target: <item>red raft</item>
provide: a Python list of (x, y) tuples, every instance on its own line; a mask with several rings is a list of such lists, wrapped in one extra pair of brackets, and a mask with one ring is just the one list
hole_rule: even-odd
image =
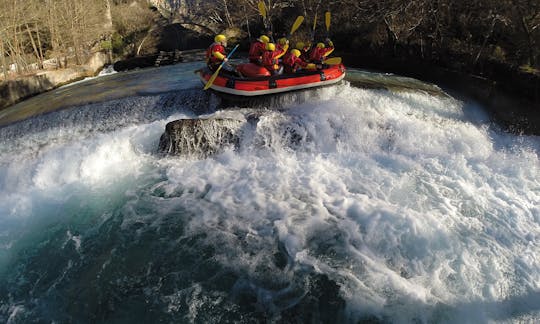
[[(286, 74), (271, 76), (265, 68), (249, 63), (238, 65), (236, 69), (245, 77), (236, 76), (226, 72), (219, 74), (212, 84), (211, 89), (220, 92), (234, 95), (245, 96), (255, 96), (271, 94), (322, 86), (334, 84), (342, 80), (345, 76), (345, 68), (343, 64), (325, 66), (322, 70), (304, 71), (292, 74)], [(207, 67), (196, 71), (204, 85), (208, 82), (213, 73)]]

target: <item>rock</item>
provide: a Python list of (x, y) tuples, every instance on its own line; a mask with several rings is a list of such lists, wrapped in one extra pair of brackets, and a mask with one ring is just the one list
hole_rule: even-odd
[(0, 83), (0, 109), (5, 108), (17, 102), (36, 94), (52, 89), (55, 85), (48, 80), (46, 76), (42, 75), (37, 75), (30, 78), (4, 81)]
[(114, 63), (114, 70), (119, 72), (133, 69), (140, 68), (153, 67), (159, 54), (153, 54), (155, 55), (142, 56), (130, 58), (118, 61)]
[(107, 57), (105, 53), (97, 52), (91, 57), (85, 65), (56, 70), (50, 70), (42, 71), (33, 75), (18, 78), (18, 79), (0, 82), (0, 109), (5, 108), (22, 100), (53, 89), (63, 85), (83, 79), (87, 77), (94, 76), (100, 71), (107, 62)]
[(227, 119), (182, 119), (171, 122), (166, 125), (165, 133), (160, 137), (159, 150), (161, 153), (173, 155), (182, 155), (197, 158), (204, 158), (218, 153), (222, 151), (224, 147), (231, 146), (239, 147), (241, 128), (247, 121), (225, 118)]
[(109, 61), (108, 57), (105, 53), (101, 52), (97, 52), (93, 55), (92, 55), (88, 61), (85, 66), (88, 70), (89, 72), (92, 76), (97, 74), (105, 65), (109, 63)]
[(213, 35), (204, 34), (188, 29), (178, 23), (174, 23), (162, 27), (159, 32), (159, 40), (157, 46), (158, 50), (169, 52), (169, 51), (182, 50), (180, 51), (195, 49), (206, 49), (213, 41)]

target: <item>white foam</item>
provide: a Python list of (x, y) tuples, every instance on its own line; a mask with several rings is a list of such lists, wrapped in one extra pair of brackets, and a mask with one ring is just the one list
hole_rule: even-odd
[[(309, 265), (340, 283), (352, 316), (366, 310), (375, 310), (394, 320), (407, 322), (415, 320), (484, 321), (501, 317), (497, 305), (539, 290), (540, 270), (538, 261), (540, 225), (536, 206), (540, 205), (538, 137), (520, 137), (498, 132), (488, 125), (469, 122), (463, 112), (468, 108), (458, 101), (415, 93), (392, 94), (382, 91), (350, 89), (345, 88), (339, 97), (293, 107), (284, 116), (278, 113), (266, 115), (259, 123), (257, 136), (267, 147), (248, 150), (239, 155), (227, 153), (222, 157), (180, 166), (171, 164), (168, 171), (169, 191), (178, 186), (187, 187), (196, 192), (207, 192), (204, 199), (223, 210), (222, 215), (210, 210), (192, 222), (192, 226), (227, 232), (242, 233), (264, 233), (275, 227), (289, 254), (294, 258), (296, 266)], [(285, 119), (300, 121), (307, 134), (303, 149), (293, 152), (281, 146), (279, 125)], [(344, 237), (335, 243), (344, 259), (322, 257), (313, 251), (313, 241), (327, 231)], [(230, 252), (223, 262), (252, 269), (256, 262)], [(227, 243), (232, 251), (238, 243), (233, 239)]]
[[(227, 150), (217, 157), (196, 161), (173, 157), (161, 158), (152, 154), (167, 120), (62, 141), (62, 134), (50, 135), (50, 144), (10, 156), (0, 155), (1, 181), (0, 211), (5, 215), (35, 217), (46, 198), (60, 200), (78, 187), (90, 200), (101, 190), (126, 192), (134, 186), (117, 183), (163, 171), (166, 180), (156, 178), (154, 186), (163, 188), (170, 209), (176, 204), (200, 216), (189, 219), (188, 232), (203, 232), (220, 247), (216, 259), (232, 268), (257, 278), (261, 264), (268, 265), (271, 274), (276, 234), (290, 258), (286, 273), (308, 269), (325, 274), (340, 285), (342, 297), (347, 301), (349, 316), (359, 319), (366, 311), (395, 322), (480, 322), (531, 315), (534, 320), (540, 286), (540, 138), (500, 133), (476, 114), (470, 120), (468, 109), (477, 109), (450, 98), (433, 97), (423, 93), (355, 89), (344, 85), (322, 89), (312, 101), (290, 107), (282, 112), (266, 111), (252, 132), (243, 138), (240, 151)], [(287, 127), (295, 129), (300, 144), (292, 147), (283, 134)], [(532, 303), (513, 314), (512, 301), (518, 301), (529, 295)], [(199, 311), (194, 303), (190, 315)]]

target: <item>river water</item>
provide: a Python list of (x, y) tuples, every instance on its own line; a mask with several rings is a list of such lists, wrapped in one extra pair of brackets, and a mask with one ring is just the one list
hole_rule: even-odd
[[(216, 95), (204, 92), (192, 72), (198, 64), (181, 65), (109, 75), (59, 89), (16, 106), (23, 117), (35, 111), (48, 113), (0, 128), (0, 323), (259, 323), (364, 323), (531, 323), (540, 321), (540, 137), (508, 134), (492, 123), (480, 105), (432, 91), (438, 87), (396, 76), (350, 70), (348, 80), (335, 86), (282, 96), (278, 103), (268, 99), (256, 107), (222, 108)], [(251, 114), (259, 114), (258, 126), (243, 136), (238, 147), (225, 148), (219, 155), (200, 160), (188, 156), (168, 157), (157, 153), (158, 141), (167, 123), (179, 118), (216, 117), (244, 119)], [(362, 84), (385, 84), (387, 89), (358, 87)]]

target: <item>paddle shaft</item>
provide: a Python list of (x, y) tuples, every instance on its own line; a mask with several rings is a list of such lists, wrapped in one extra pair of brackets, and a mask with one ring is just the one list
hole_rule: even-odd
[(312, 42), (315, 38), (316, 23), (317, 21), (317, 13), (316, 11), (314, 18), (312, 32), (311, 36)]
[(315, 14), (313, 23), (313, 27), (311, 37), (311, 39), (312, 43), (315, 39), (315, 34), (317, 18), (318, 15), (317, 15), (319, 7), (322, 1), (323, 0), (319, 0), (315, 9)]
[[(263, 19), (263, 23), (266, 30), (272, 32), (272, 27), (268, 16), (267, 15), (267, 9), (265, 4), (263, 1), (259, 1), (258, 4), (259, 13), (260, 13)], [(274, 39), (272, 33), (270, 36), (272, 42), (274, 42)]]
[[(219, 72), (225, 63), (225, 59), (220, 65), (218, 68), (211, 77), (207, 83), (204, 88), (204, 90), (206, 90), (211, 87), (211, 86), (219, 73)], [(227, 59), (228, 60), (239, 46), (239, 44), (237, 44), (226, 57)]]
[(327, 32), (326, 35), (328, 39), (329, 37), (329, 33), (331, 21), (331, 14), (328, 10), (325, 14), (325, 23)]

